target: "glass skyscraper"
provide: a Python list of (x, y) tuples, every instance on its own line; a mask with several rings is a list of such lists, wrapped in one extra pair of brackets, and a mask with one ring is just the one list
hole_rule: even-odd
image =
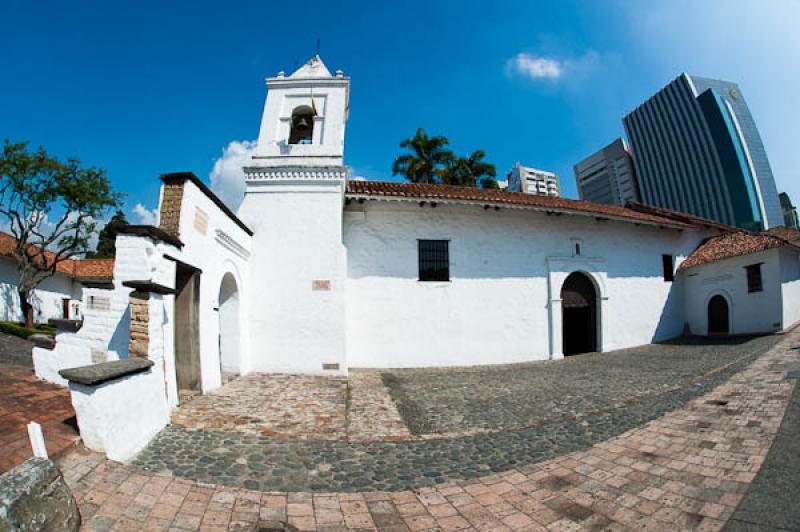
[(751, 230), (759, 230), (784, 224), (776, 187), (768, 159), (753, 118), (737, 84), (729, 82), (696, 77), (684, 73), (623, 118), (623, 123), (632, 149), (640, 193), (644, 203), (688, 213)]

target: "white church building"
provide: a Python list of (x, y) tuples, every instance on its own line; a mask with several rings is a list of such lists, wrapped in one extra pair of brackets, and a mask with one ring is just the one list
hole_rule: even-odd
[[(112, 288), (89, 288), (84, 291), (83, 318), (78, 330), (59, 332), (54, 350), (34, 349), (37, 375), (65, 385), (58, 370), (134, 357), (149, 360), (146, 371), (95, 384), (69, 383), (85, 443), (118, 459), (129, 457), (169, 420), (169, 410), (179, 403), (179, 390), (209, 391), (220, 386), (226, 373), (275, 372), (344, 375), (353, 367), (382, 368), (480, 365), (558, 359), (570, 354), (607, 351), (661, 341), (684, 334), (743, 334), (781, 331), (800, 320), (800, 232), (778, 230), (756, 235), (679, 213), (633, 204), (625, 208), (554, 197), (458, 187), (349, 180), (344, 154), (351, 80), (339, 70), (332, 75), (317, 55), (290, 76), (282, 72), (266, 80), (268, 89), (256, 151), (244, 170), (247, 194), (235, 215), (192, 173), (162, 175), (159, 227), (132, 226), (118, 236)], [(132, 415), (150, 416), (133, 435), (121, 424)], [(113, 401), (105, 401), (94, 387), (113, 387)], [(134, 397), (141, 408), (131, 414), (126, 398)]]

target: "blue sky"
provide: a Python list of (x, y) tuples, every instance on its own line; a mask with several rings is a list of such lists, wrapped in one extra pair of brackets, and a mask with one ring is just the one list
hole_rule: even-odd
[(780, 188), (800, 201), (800, 153), (798, 146), (800, 63), (795, 56), (800, 49), (800, 2), (597, 1), (521, 2), (215, 2), (38, 2), (2, 0), (4, 28), (0, 36), (0, 137), (34, 142), (61, 156), (74, 155), (88, 163), (106, 168), (116, 188), (126, 193), (126, 209), (133, 221), (147, 221), (147, 211), (157, 206), (160, 173), (189, 170), (210, 182), (215, 163), (214, 187), (226, 198), (235, 198), (238, 162), (247, 155), (245, 143), (256, 139), (265, 95), (263, 79), (282, 70), (291, 71), (314, 54), (317, 39), (321, 39), (321, 55), (331, 70), (341, 69), (352, 78), (351, 113), (347, 128), (345, 160), (355, 174), (371, 179), (391, 179), (391, 162), (400, 151), (397, 143), (420, 127), (449, 137), (457, 153), (482, 148), (503, 175), (515, 161), (558, 172), (566, 196), (576, 197), (572, 164), (622, 134), (622, 116), (682, 71), (739, 82), (760, 129)]

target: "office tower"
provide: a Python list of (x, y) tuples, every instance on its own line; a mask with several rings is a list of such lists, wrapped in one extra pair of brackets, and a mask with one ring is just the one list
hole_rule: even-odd
[(739, 87), (734, 83), (691, 76), (683, 73), (649, 99), (624, 117), (623, 122), (632, 150), (639, 191), (643, 202), (704, 217), (727, 224), (753, 230), (784, 225), (776, 187), (767, 156), (754, 121)]
[(601, 203), (624, 206), (628, 200), (639, 200), (638, 192), (631, 155), (623, 139), (619, 138), (575, 165), (574, 169), (579, 197), (584, 200)]

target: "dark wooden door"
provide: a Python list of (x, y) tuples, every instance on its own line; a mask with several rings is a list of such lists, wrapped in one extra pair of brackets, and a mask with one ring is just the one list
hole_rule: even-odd
[(176, 377), (179, 390), (201, 390), (201, 377), (199, 331), (199, 305), (200, 271), (178, 264), (176, 270), (176, 292), (174, 314), (174, 334)]
[(715, 295), (710, 299), (708, 306), (708, 334), (729, 334), (729, 313), (728, 304), (725, 298), (720, 295)]
[(569, 275), (565, 281), (561, 291), (562, 307), (562, 349), (564, 356), (597, 351), (597, 301), (596, 292), (593, 282), (584, 274), (576, 272)]

